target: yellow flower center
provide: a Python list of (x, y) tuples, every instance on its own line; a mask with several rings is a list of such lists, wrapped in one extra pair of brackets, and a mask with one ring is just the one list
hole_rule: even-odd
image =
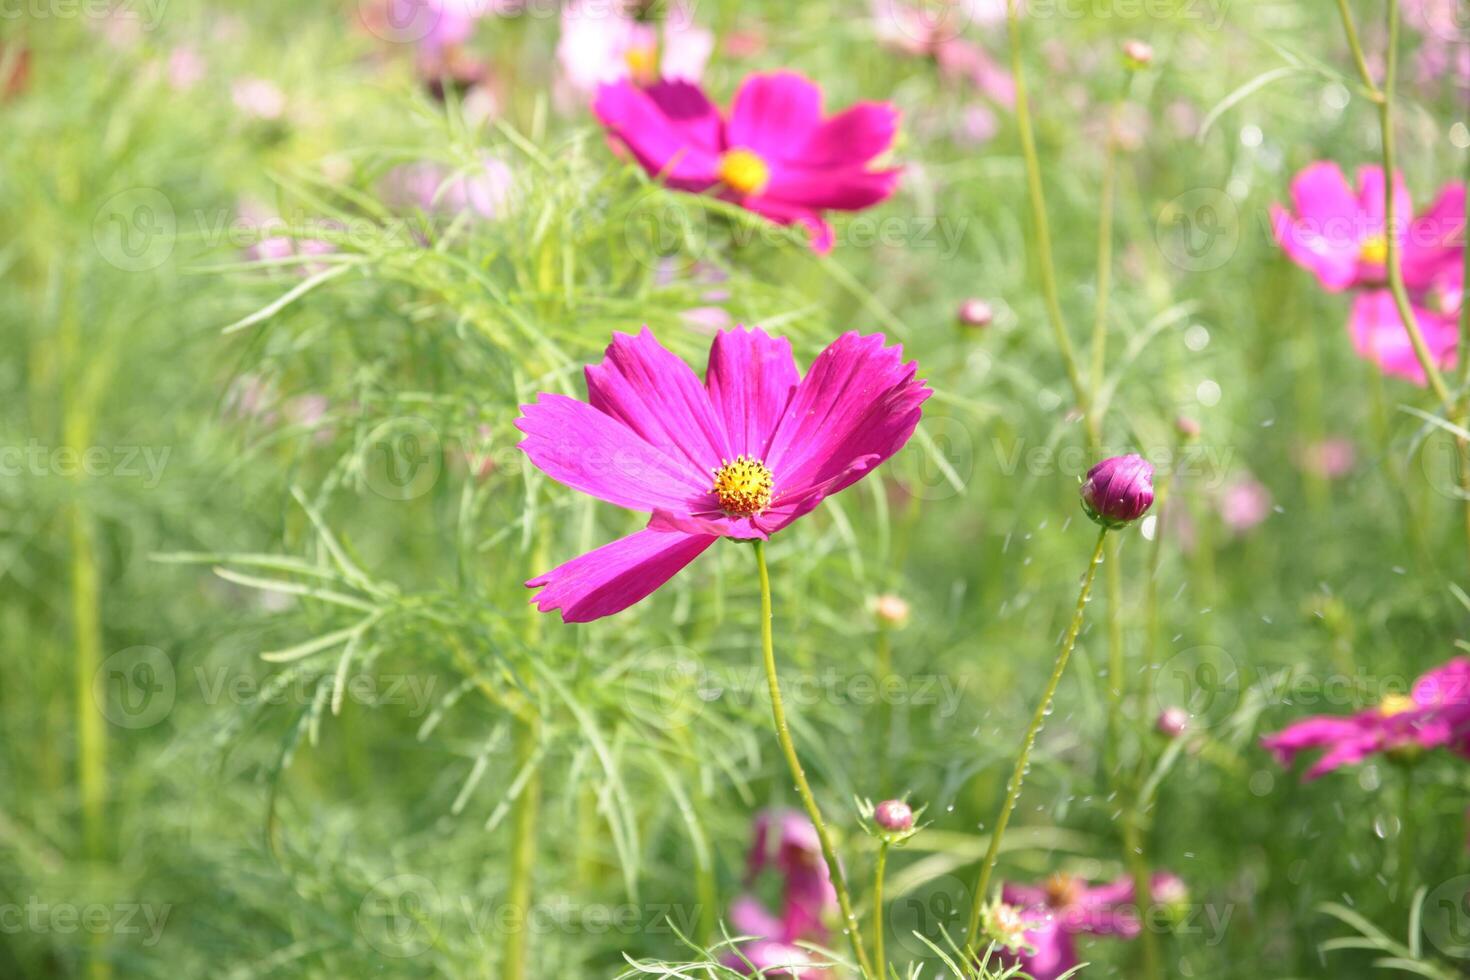
[(768, 165), (759, 155), (747, 149), (735, 148), (724, 153), (719, 162), (718, 174), (721, 181), (732, 189), (742, 194), (751, 195), (761, 193), (769, 183), (770, 175)]
[(1410, 696), (1403, 694), (1391, 693), (1384, 696), (1378, 707), (1379, 713), (1385, 717), (1391, 717), (1415, 709), (1418, 705)]
[(634, 81), (640, 84), (649, 84), (656, 80), (657, 76), (658, 54), (656, 45), (633, 46), (625, 51), (624, 58)]
[(1382, 265), (1386, 263), (1388, 251), (1388, 245), (1386, 237), (1380, 234), (1372, 236), (1363, 241), (1360, 248), (1360, 260), (1368, 264)]
[(769, 506), (772, 500), (773, 484), (772, 473), (762, 461), (739, 455), (732, 461), (725, 461), (721, 467), (714, 471), (714, 482), (711, 492), (716, 495), (723, 510), (731, 516), (748, 516), (759, 514)]

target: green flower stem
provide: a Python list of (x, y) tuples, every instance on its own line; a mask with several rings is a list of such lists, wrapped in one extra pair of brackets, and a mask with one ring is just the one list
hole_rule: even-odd
[(1140, 935), (1144, 976), (1156, 980), (1162, 977), (1158, 938), (1150, 927), (1148, 911), (1152, 901), (1151, 874), (1144, 846), (1143, 822), (1144, 818), (1140, 809), (1135, 808), (1131, 813), (1125, 814), (1123, 832), (1127, 863), (1134, 883), (1135, 901), (1139, 913)]
[(837, 897), (845, 931), (863, 978), (874, 976), (849, 895), (844, 876), (828, 831), (798, 756), (789, 730), (780, 689), (774, 653), (772, 595), (764, 542), (758, 539), (754, 543), (761, 594), (761, 635), (765, 670), (771, 699), (773, 720), (777, 737), (804, 807), (815, 828)]
[(1410, 763), (1402, 766), (1401, 798), (1399, 836), (1399, 865), (1398, 869), (1399, 901), (1407, 902), (1416, 884), (1415, 863), (1415, 829), (1413, 825), (1413, 817), (1415, 808), (1414, 785), (1414, 765)]
[(1007, 18), (1011, 66), (1015, 89), (1015, 115), (1024, 158), (1029, 198), (1035, 234), (1035, 247), (1043, 296), (1047, 312), (1075, 399), (1088, 427), (1089, 438), (1096, 440), (1091, 409), (1092, 400), (1083, 378), (1061, 308), (1044, 193), (1029, 108), (1021, 54), (1021, 37), (1017, 0), (1007, 0)]
[(887, 855), (890, 846), (888, 840), (883, 840), (880, 845), (876, 863), (873, 900), (874, 906), (873, 918), (875, 934), (875, 955), (874, 959), (880, 978), (886, 977), (887, 966), (885, 949), (884, 900), (884, 887)]
[[(507, 980), (523, 980), (527, 976), (528, 948), (526, 923), (529, 919), (532, 896), (532, 877), (536, 860), (537, 828), (540, 817), (541, 778), (539, 763), (532, 771), (514, 804), (510, 876), (506, 904), (520, 916), (521, 926), (507, 930), (504, 954), (503, 977)], [(534, 717), (516, 724), (515, 750), (517, 767), (522, 767), (534, 762), (539, 746), (539, 723)]]
[(1108, 528), (1103, 527), (1100, 531), (1082, 583), (1072, 619), (1057, 655), (1049, 680), (1023, 739), (1008, 785), (1007, 794), (991, 834), (991, 838), (971, 900), (971, 913), (967, 937), (967, 946), (972, 952), (976, 948), (981, 910), (986, 900), (1003, 836), (1010, 817), (1019, 799), (1034, 744), (1047, 716), (1084, 620), (1085, 610), (1098, 567), (1102, 563)]

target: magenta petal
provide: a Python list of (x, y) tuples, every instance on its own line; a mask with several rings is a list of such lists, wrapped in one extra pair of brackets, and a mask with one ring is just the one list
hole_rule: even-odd
[[(851, 484), (872, 466), (892, 456), (909, 440), (920, 418), (920, 407), (932, 391), (915, 376), (915, 364), (903, 362), (900, 347), (886, 347), (882, 334), (863, 336), (851, 331), (839, 338), (818, 356), (797, 389), (773, 440), (767, 463), (776, 478), (777, 503), (782, 503), (783, 488), (804, 489), (821, 485), (829, 496)], [(854, 463), (869, 455), (878, 457), (857, 468)]]
[(1297, 754), (1311, 749), (1333, 745), (1343, 740), (1358, 738), (1364, 729), (1364, 722), (1356, 716), (1337, 717), (1333, 716), (1315, 716), (1293, 724), (1280, 732), (1264, 737), (1261, 741), (1262, 746), (1271, 752), (1282, 766), (1289, 766)]
[(896, 134), (899, 118), (898, 110), (890, 103), (868, 102), (855, 105), (823, 121), (795, 157), (803, 166), (815, 169), (843, 169), (861, 166), (891, 148)]
[(731, 517), (716, 509), (717, 505), (711, 503), (708, 511), (701, 511), (694, 514), (680, 513), (663, 510), (655, 510), (648, 524), (649, 529), (680, 532), (688, 534), (723, 536), (738, 540), (768, 539), (770, 532), (757, 525), (757, 519), (745, 517)]
[(722, 137), (723, 122), (718, 109), (708, 98), (699, 86), (688, 81), (664, 80), (649, 86), (643, 90), (670, 122), (680, 128), (694, 146), (717, 156), (722, 150)]
[(702, 499), (708, 488), (704, 475), (681, 456), (672, 456), (655, 447), (618, 420), (582, 402), (558, 394), (543, 394), (535, 403), (522, 406), (523, 415), (514, 423), (527, 437), (519, 445), (535, 466), (557, 481), (605, 501), (634, 510), (651, 511), (660, 508), (685, 511)]
[[(1359, 192), (1358, 209), (1364, 218), (1366, 234), (1383, 234), (1385, 219), (1385, 199), (1384, 172), (1380, 166), (1367, 165), (1359, 168), (1358, 175)], [(1402, 227), (1406, 227), (1412, 216), (1412, 201), (1401, 174), (1396, 172), (1394, 182), (1394, 197), (1396, 220)]]
[(772, 338), (759, 328), (748, 329), (738, 327), (717, 333), (711, 349), (705, 384), (715, 411), (723, 420), (731, 452), (764, 460), (770, 441), (800, 379), (789, 341), (784, 338)]
[(1413, 701), (1422, 706), (1470, 706), (1470, 658), (1458, 657), (1426, 673), (1416, 680), (1412, 693)]
[(744, 894), (731, 903), (728, 915), (729, 920), (737, 934), (760, 938), (773, 938), (781, 934), (782, 926), (781, 920), (767, 911), (757, 898)]
[(600, 121), (627, 145), (643, 168), (650, 174), (660, 176), (669, 186), (690, 191), (702, 191), (717, 183), (718, 155), (703, 144), (702, 125), (689, 118), (671, 118), (649, 94), (626, 80), (600, 86), (593, 107)]
[(597, 548), (527, 582), (527, 587), (544, 589), (531, 600), (542, 613), (560, 609), (564, 623), (587, 622), (619, 612), (647, 597), (712, 545), (719, 538), (645, 529)]
[(1465, 245), (1465, 201), (1466, 189), (1464, 183), (1454, 183), (1445, 186), (1430, 207), (1411, 224), (1404, 242), (1402, 265), (1405, 283), (1412, 289), (1427, 289), (1439, 275), (1456, 270), (1463, 271), (1462, 258)]
[(864, 209), (887, 199), (895, 190), (902, 171), (896, 168), (878, 171), (851, 169), (840, 171), (827, 171), (777, 164), (772, 167), (770, 183), (763, 192), (762, 197), (814, 210), (831, 209), (852, 211)]
[(1361, 246), (1353, 231), (1353, 220), (1349, 217), (1337, 217), (1322, 221), (1295, 217), (1278, 205), (1273, 205), (1270, 210), (1273, 236), (1286, 254), (1297, 264), (1315, 274), (1324, 289), (1336, 292), (1355, 284), (1358, 270), (1358, 257)]
[(653, 333), (645, 327), (637, 336), (616, 333), (603, 362), (585, 369), (590, 404), (618, 420), (667, 455), (687, 462), (702, 484), (701, 491), (709, 491), (714, 471), (731, 455), (723, 424), (712, 407), (708, 393), (694, 372), (685, 362), (659, 344)]
[[(1350, 331), (1354, 347), (1359, 355), (1375, 363), (1387, 374), (1408, 379), (1422, 386), (1426, 383), (1426, 376), (1392, 295), (1388, 290), (1374, 290), (1361, 293), (1355, 298), (1350, 319)], [(1411, 308), (1417, 324), (1436, 366), (1443, 368), (1454, 362), (1458, 338), (1458, 325), (1455, 318), (1442, 316), (1417, 306)]]
[(1033, 948), (1033, 952), (1021, 956), (1022, 969), (1034, 980), (1055, 980), (1079, 964), (1073, 939), (1057, 919), (1051, 918), (1026, 931), (1026, 940)]
[(1292, 181), (1291, 192), (1296, 215), (1320, 228), (1330, 222), (1353, 218), (1359, 211), (1359, 202), (1345, 175), (1335, 162), (1318, 161), (1302, 169)]
[(793, 159), (808, 142), (822, 121), (822, 94), (819, 86), (797, 73), (788, 71), (749, 75), (735, 95), (726, 132), (728, 146), (748, 148), (769, 161)]

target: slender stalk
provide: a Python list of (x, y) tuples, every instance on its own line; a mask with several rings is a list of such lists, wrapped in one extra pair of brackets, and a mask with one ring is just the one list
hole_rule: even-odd
[(774, 654), (772, 596), (764, 542), (758, 539), (754, 543), (761, 594), (761, 633), (764, 664), (771, 699), (773, 720), (777, 737), (804, 807), (815, 828), (837, 897), (846, 933), (861, 974), (865, 979), (873, 976), (857, 918), (854, 914), (843, 871), (839, 862), (828, 831), (795, 748), (786, 719)]
[(1152, 901), (1151, 875), (1143, 845), (1142, 822), (1145, 818), (1136, 807), (1130, 814), (1125, 815), (1124, 838), (1127, 861), (1134, 884), (1135, 900), (1140, 918), (1140, 932), (1144, 977), (1157, 978), (1162, 976), (1157, 936), (1150, 927), (1148, 911)]
[(1099, 205), (1100, 214), (1097, 247), (1097, 291), (1091, 345), (1091, 390), (1095, 398), (1104, 385), (1107, 331), (1107, 313), (1110, 296), (1117, 150), (1116, 130), (1121, 102), (1120, 98), (1110, 107), (1105, 139), (1105, 154)]
[[(536, 860), (536, 833), (540, 817), (541, 779), (539, 765), (531, 774), (515, 803), (511, 850), (510, 880), (506, 903), (518, 915), (519, 924), (507, 931), (504, 954), (503, 980), (523, 980), (527, 976), (528, 942), (533, 871)], [(533, 720), (516, 724), (516, 758), (518, 766), (525, 766), (535, 758), (539, 740), (539, 723)]]
[(1079, 633), (1098, 566), (1102, 563), (1108, 530), (1102, 527), (1085, 574), (1071, 621), (1060, 648), (1045, 690), (1022, 741), (1020, 750), (1008, 784), (1007, 794), (997, 818), (972, 897), (971, 913), (967, 936), (967, 946), (972, 952), (976, 947), (981, 909), (986, 900), (1003, 836), (1010, 817), (1019, 799), (1034, 744), (1047, 715)]
[[(889, 624), (880, 617), (876, 644), (877, 686), (880, 693), (879, 702), (879, 727), (881, 751), (878, 768), (878, 790), (880, 795), (887, 795), (893, 728), (893, 705), (887, 696), (888, 682), (891, 672), (891, 636)], [(880, 958), (879, 969), (883, 965)]]
[(1011, 66), (1015, 89), (1017, 127), (1024, 157), (1029, 199), (1035, 231), (1035, 242), (1042, 290), (1049, 321), (1080, 411), (1091, 427), (1091, 399), (1082, 375), (1061, 308), (1044, 193), (1029, 108), (1021, 54), (1021, 37), (1017, 0), (1007, 0), (1007, 17)]
[(890, 846), (888, 840), (883, 840), (880, 845), (876, 863), (873, 900), (874, 906), (875, 955), (874, 961), (881, 980), (887, 977), (887, 964), (885, 952), (884, 915), (884, 887), (887, 855)]
[[(1370, 71), (1347, 0), (1337, 0), (1337, 3), (1348, 43), (1358, 70), (1368, 90), (1370, 97), (1375, 101), (1381, 100), (1382, 96)], [(1390, 0), (1392, 4), (1397, 0)]]
[(1414, 767), (1412, 763), (1402, 766), (1402, 772), (1399, 838), (1399, 867), (1398, 871), (1399, 893), (1399, 901), (1407, 901), (1415, 885), (1415, 865), (1414, 830), (1412, 823), (1415, 801), (1413, 793), (1414, 783)]

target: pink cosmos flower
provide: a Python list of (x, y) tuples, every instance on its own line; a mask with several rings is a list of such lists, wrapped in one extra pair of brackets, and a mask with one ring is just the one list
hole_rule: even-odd
[(236, 108), (246, 116), (257, 120), (272, 121), (280, 119), (286, 111), (286, 96), (279, 86), (269, 80), (258, 78), (241, 78), (232, 83), (232, 100)]
[[(734, 929), (740, 934), (756, 938), (742, 946), (739, 953), (766, 976), (787, 976), (801, 980), (820, 977), (821, 972), (798, 969), (818, 963), (817, 955), (794, 945), (798, 941), (826, 943), (829, 933), (825, 920), (837, 910), (836, 894), (815, 828), (807, 817), (794, 811), (763, 811), (754, 821), (754, 837), (749, 854), (745, 883), (748, 888), (763, 871), (774, 870), (783, 881), (780, 916), (771, 914), (753, 895), (743, 895), (731, 905), (729, 918)], [(736, 969), (746, 969), (739, 956), (726, 957), (726, 965)]]
[[(253, 261), (285, 260), (297, 256), (305, 258), (330, 254), (337, 251), (337, 246), (331, 242), (319, 239), (293, 237), (286, 221), (258, 202), (247, 199), (240, 202), (238, 209), (238, 225), (249, 237), (250, 243), (245, 250), (246, 257)], [(312, 275), (326, 268), (323, 263), (303, 261), (299, 270)]]
[(696, 85), (665, 81), (642, 89), (626, 81), (600, 87), (594, 108), (601, 122), (629, 148), (641, 166), (673, 188), (694, 192), (713, 192), (780, 225), (801, 224), (813, 233), (813, 248), (825, 254), (833, 244), (833, 231), (820, 215), (826, 209), (857, 211), (886, 200), (896, 187), (900, 169), (869, 169), (873, 160), (892, 146), (898, 122), (898, 111), (888, 103), (862, 103), (830, 117), (823, 115), (821, 87), (792, 71), (749, 75), (737, 93), (726, 118)]
[(194, 47), (186, 45), (182, 45), (175, 48), (170, 52), (167, 63), (167, 80), (170, 87), (177, 91), (183, 92), (191, 89), (205, 77), (207, 66), (204, 59)]
[[(1278, 204), (1271, 207), (1272, 228), (1276, 239), (1292, 260), (1315, 274), (1324, 289), (1336, 292), (1352, 287), (1382, 285), (1386, 280), (1387, 234), (1384, 207), (1384, 178), (1381, 166), (1360, 167), (1356, 194), (1336, 163), (1321, 160), (1303, 169), (1292, 182), (1293, 214)], [(1395, 237), (1399, 244), (1405, 284), (1411, 289), (1425, 289), (1457, 254), (1463, 243), (1464, 185), (1447, 185), (1425, 214), (1412, 219), (1412, 201), (1399, 173), (1394, 182), (1396, 221)]]
[(485, 219), (493, 219), (501, 213), (509, 196), (513, 182), (512, 172), (504, 162), (486, 153), (481, 153), (479, 167), (468, 172), (454, 171), (436, 162), (423, 161), (394, 168), (384, 179), (384, 197), (398, 207), (414, 207), (426, 213), (452, 216), (468, 210)]
[(1230, 483), (1224, 490), (1218, 503), (1221, 519), (1235, 534), (1244, 534), (1268, 518), (1271, 512), (1273, 503), (1269, 489), (1254, 477), (1247, 475)]
[(555, 480), (610, 503), (653, 514), (646, 528), (573, 560), (526, 583), (542, 590), (533, 600), (541, 611), (560, 610), (565, 622), (585, 622), (616, 613), (645, 598), (722, 537), (765, 540), (896, 453), (913, 434), (930, 390), (882, 335), (843, 334), (817, 357), (804, 377), (800, 377), (787, 340), (739, 327), (715, 335), (704, 384), (684, 362), (661, 346), (647, 327), (638, 335), (615, 334), (603, 363), (585, 369), (588, 402), (549, 393), (523, 408), (516, 425), (527, 437), (519, 444), (533, 464)]
[[(1353, 346), (1358, 355), (1377, 364), (1385, 374), (1404, 378), (1423, 386), (1427, 381), (1424, 369), (1416, 353), (1392, 293), (1387, 288), (1360, 292), (1354, 300), (1349, 325)], [(1438, 367), (1445, 368), (1455, 363), (1458, 340), (1458, 317), (1443, 315), (1411, 301), (1411, 309), (1423, 339)]]
[[(1084, 934), (1132, 939), (1141, 931), (1140, 914), (1137, 908), (1133, 878), (1127, 877), (1093, 887), (1081, 878), (1057, 873), (1040, 886), (1029, 886), (1007, 883), (1003, 889), (1003, 902), (1020, 910), (1027, 921), (1025, 941), (1031, 952), (1022, 951), (1017, 957), (1024, 972), (1035, 980), (1055, 980), (1079, 964), (1075, 937)], [(1175, 902), (1184, 895), (1183, 882), (1171, 873), (1154, 874), (1150, 882), (1151, 902)]]
[(1345, 765), (1353, 765), (1376, 753), (1400, 754), (1447, 746), (1460, 755), (1470, 758), (1470, 658), (1457, 657), (1416, 679), (1410, 694), (1388, 694), (1375, 706), (1349, 716), (1313, 716), (1262, 739), (1262, 746), (1270, 751), (1282, 766), (1289, 766), (1297, 755), (1308, 750), (1325, 749), (1323, 756), (1307, 770), (1304, 779), (1312, 780)]
[(569, 0), (563, 8), (557, 58), (565, 82), (576, 92), (584, 95), (594, 93), (600, 85), (627, 80), (646, 85), (662, 79), (698, 82), (714, 48), (714, 34), (694, 24), (691, 6), (678, 2), (671, 3), (661, 25), (636, 20), (622, 5), (606, 0)]
[(1356, 450), (1351, 440), (1341, 437), (1329, 437), (1302, 447), (1299, 456), (1299, 463), (1303, 470), (1326, 479), (1337, 479), (1349, 474), (1356, 464)]

